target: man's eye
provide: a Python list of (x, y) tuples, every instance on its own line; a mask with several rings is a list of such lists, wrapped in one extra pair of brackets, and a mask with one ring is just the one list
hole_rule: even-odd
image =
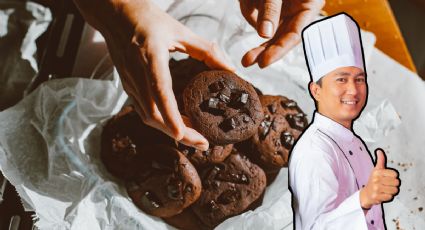
[(357, 77), (356, 82), (363, 83), (365, 82), (365, 79), (363, 78), (358, 78)]
[(345, 82), (345, 78), (337, 78), (336, 80), (339, 82)]

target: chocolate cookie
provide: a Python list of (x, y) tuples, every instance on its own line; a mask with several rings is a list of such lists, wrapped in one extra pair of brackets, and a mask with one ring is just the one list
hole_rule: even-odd
[(179, 60), (170, 59), (169, 63), (170, 71), (173, 83), (172, 85), (173, 89), (177, 102), (180, 112), (184, 112), (183, 99), (182, 94), (184, 89), (192, 78), (194, 78), (198, 74), (202, 72), (211, 69), (202, 62), (195, 59), (188, 57), (190, 58)]
[(283, 167), (287, 167), (289, 151), (290, 151), (294, 143), (306, 127), (308, 123), (306, 116), (297, 105), (295, 101), (289, 99), (283, 96), (262, 95), (260, 98), (265, 116), (257, 130), (257, 133), (250, 139), (252, 151), (250, 151), (249, 156), (256, 163), (263, 167), (267, 173), (276, 171)]
[(249, 207), (255, 201), (260, 197), (264, 190), (266, 185), (266, 178), (263, 170), (259, 167), (251, 162), (245, 157), (234, 151), (224, 162), (210, 165), (209, 167), (205, 167), (200, 173), (203, 187), (201, 195), (197, 202), (192, 205), (192, 209), (201, 221), (206, 225), (210, 227), (214, 227), (226, 219), (241, 213)]
[(138, 162), (139, 166), (137, 173), (126, 184), (128, 194), (135, 204), (141, 209), (148, 214), (160, 217), (170, 217), (181, 212), (187, 207), (197, 200), (201, 192), (201, 182), (196, 170), (186, 157), (175, 148), (164, 146), (152, 146), (144, 152), (142, 160)]
[(210, 146), (210, 148), (206, 151), (202, 151), (195, 149), (196, 148), (186, 146), (180, 143), (178, 149), (185, 155), (194, 166), (198, 168), (201, 167), (206, 164), (213, 163), (219, 163), (225, 160), (226, 157), (231, 153), (233, 146), (233, 144), (231, 144), (223, 146)]
[(240, 78), (234, 73), (227, 71), (204, 71), (196, 76), (188, 85), (183, 92), (183, 98), (185, 113), (190, 119), (195, 129), (202, 134), (214, 145), (224, 145), (239, 142), (249, 138), (255, 133), (263, 117), (263, 113), (258, 96), (253, 87), (247, 82)]
[(103, 129), (101, 137), (101, 159), (109, 172), (115, 176), (122, 179), (127, 179), (133, 175), (138, 167), (135, 160), (140, 157), (142, 151), (142, 147), (154, 143), (168, 145), (174, 144), (174, 141), (166, 135), (159, 131), (144, 124), (135, 111), (133, 106), (125, 106), (120, 112), (109, 120)]

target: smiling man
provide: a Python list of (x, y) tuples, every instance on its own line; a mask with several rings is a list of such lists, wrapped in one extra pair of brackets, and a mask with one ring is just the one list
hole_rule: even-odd
[(312, 122), (297, 142), (290, 156), (289, 167), (289, 185), (293, 196), (292, 203), (294, 213), (295, 229), (385, 229), (382, 206), (383, 202), (391, 201), (398, 192), (398, 188), (400, 184), (397, 171), (385, 167), (385, 155), (381, 148), (376, 151), (376, 163), (374, 167), (369, 151), (361, 139), (352, 130), (353, 121), (360, 115), (367, 101), (368, 89), (359, 29), (355, 21), (349, 16), (345, 14), (339, 14), (313, 23), (304, 29), (302, 35), (305, 54), (311, 78), (309, 86), (310, 93), (316, 103), (316, 111)]

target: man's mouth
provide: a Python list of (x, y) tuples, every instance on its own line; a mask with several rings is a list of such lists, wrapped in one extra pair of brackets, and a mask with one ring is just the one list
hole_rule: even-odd
[(351, 105), (356, 105), (358, 102), (358, 100), (353, 99), (355, 100), (342, 100), (340, 101), (344, 104)]

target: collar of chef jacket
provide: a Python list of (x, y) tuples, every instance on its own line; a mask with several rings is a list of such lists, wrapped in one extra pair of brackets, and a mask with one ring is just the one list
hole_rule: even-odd
[(319, 129), (327, 134), (339, 144), (340, 143), (351, 143), (355, 140), (355, 136), (352, 130), (348, 129), (342, 125), (335, 121), (323, 115), (318, 112), (315, 112), (314, 117), (314, 124), (318, 126)]

